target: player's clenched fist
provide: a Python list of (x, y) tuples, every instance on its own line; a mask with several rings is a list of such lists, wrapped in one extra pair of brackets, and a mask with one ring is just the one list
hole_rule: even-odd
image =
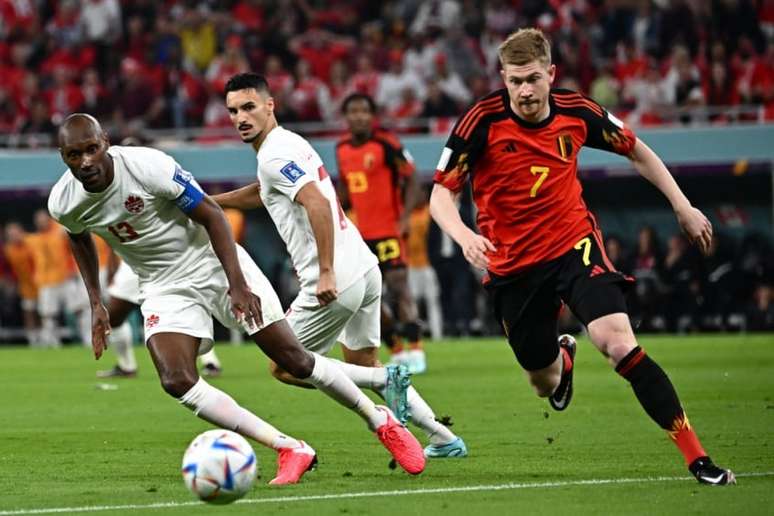
[(703, 213), (691, 206), (676, 213), (679, 224), (691, 243), (697, 246), (704, 255), (708, 254), (710, 249), (713, 233), (712, 225)]
[(318, 286), (316, 295), (321, 306), (325, 306), (333, 301), (338, 297), (337, 292), (335, 275), (331, 270), (326, 272), (321, 272), (318, 281)]
[(459, 243), (462, 248), (465, 258), (474, 266), (481, 269), (488, 269), (489, 260), (486, 253), (491, 252), (495, 252), (495, 247), (488, 239), (470, 230)]

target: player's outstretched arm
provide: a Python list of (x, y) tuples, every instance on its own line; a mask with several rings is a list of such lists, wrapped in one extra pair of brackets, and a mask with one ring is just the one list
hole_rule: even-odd
[(259, 327), (262, 326), (262, 314), (259, 298), (250, 291), (238, 261), (235, 242), (229, 225), (221, 208), (210, 198), (210, 197), (205, 196), (202, 201), (188, 213), (189, 218), (204, 226), (209, 236), (214, 250), (225, 271), (229, 284), (229, 293), (232, 304), (232, 310), (237, 318), (246, 318), (248, 322)]
[(430, 200), (430, 214), (442, 230), (446, 233), (462, 248), (465, 258), (474, 266), (481, 269), (487, 269), (489, 262), (486, 252), (495, 252), (495, 246), (486, 238), (476, 233), (464, 224), (458, 210), (457, 203), (457, 194), (440, 184), (436, 183), (433, 188)]
[(97, 252), (90, 232), (84, 232), (78, 234), (68, 233), (73, 254), (84, 282), (89, 298), (92, 316), (92, 346), (95, 358), (99, 359), (107, 347), (107, 337), (110, 333), (109, 315), (101, 300), (101, 289), (99, 279), (99, 266)]
[(637, 139), (633, 150), (629, 157), (637, 172), (658, 188), (667, 198), (672, 206), (679, 224), (690, 241), (698, 247), (705, 255), (709, 253), (713, 232), (711, 224), (705, 215), (699, 210), (692, 206), (658, 155), (643, 142)]
[(213, 195), (211, 197), (221, 208), (226, 209), (250, 210), (259, 208), (263, 206), (260, 196), (260, 183), (256, 182), (251, 184), (229, 192)]
[(334, 240), (333, 219), (329, 201), (322, 193), (314, 182), (309, 182), (299, 190), (294, 200), (302, 205), (306, 211), (314, 234), (318, 253), (319, 275), (317, 293), (317, 298), (323, 307), (337, 298), (336, 281), (334, 267)]

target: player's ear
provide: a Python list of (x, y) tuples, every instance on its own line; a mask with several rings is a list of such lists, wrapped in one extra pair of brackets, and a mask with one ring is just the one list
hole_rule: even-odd
[(549, 84), (553, 84), (555, 77), (556, 70), (556, 66), (552, 63), (548, 68), (548, 72)]
[(274, 100), (272, 96), (268, 96), (265, 101), (267, 108), (270, 113), (273, 113), (274, 107)]
[(502, 79), (505, 84), (507, 84), (506, 75), (505, 70), (501, 68), (499, 72)]

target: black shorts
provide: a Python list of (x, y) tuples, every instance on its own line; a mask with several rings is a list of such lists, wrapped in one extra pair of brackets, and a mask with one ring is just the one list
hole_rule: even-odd
[(592, 232), (562, 256), (508, 277), (493, 276), (487, 287), (492, 297), (495, 316), (502, 326), (517, 359), (524, 369), (533, 371), (548, 367), (556, 358), (559, 352), (557, 340), (557, 319), (563, 303), (567, 305), (577, 318), (586, 326), (597, 318), (614, 313), (627, 312), (624, 291), (634, 280), (615, 270), (601, 247), (601, 237)]
[(406, 268), (406, 263), (404, 255), (404, 246), (402, 240), (396, 236), (384, 238), (365, 240), (366, 244), (377, 257), (379, 263), (380, 269), (384, 272), (388, 270)]

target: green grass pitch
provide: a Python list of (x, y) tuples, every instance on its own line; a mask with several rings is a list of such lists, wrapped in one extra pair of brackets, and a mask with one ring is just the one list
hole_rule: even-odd
[[(465, 459), (430, 461), (424, 473), (416, 478), (388, 468), (389, 457), (359, 419), (318, 392), (283, 386), (269, 377), (265, 357), (252, 345), (218, 347), (225, 374), (212, 382), (282, 430), (307, 441), (317, 449), (321, 464), (298, 485), (270, 489), (265, 483), (275, 474), (275, 453), (256, 445), (262, 476), (244, 502), (224, 507), (193, 504), (179, 473), (183, 450), (197, 433), (211, 428), (162, 392), (145, 350), (137, 348), (141, 370), (138, 379), (111, 381), (116, 390), (100, 390), (94, 371), (112, 365), (110, 352), (97, 364), (85, 348), (46, 351), (0, 347), (0, 515), (48, 513), (35, 511), (54, 508), (60, 513), (121, 514), (143, 515), (222, 514), (340, 515), (381, 514), (409, 515), (462, 514), (772, 514), (774, 499), (774, 334), (750, 336), (641, 337), (641, 344), (669, 373), (693, 425), (714, 460), (741, 475), (737, 486), (722, 488), (702, 486), (689, 479), (682, 458), (660, 429), (646, 417), (625, 381), (617, 376), (586, 340), (580, 340), (573, 403), (565, 413), (554, 413), (545, 401), (534, 396), (503, 339), (445, 341), (428, 345), (429, 371), (413, 382), (439, 415), (452, 415), (455, 431), (465, 438), (471, 455)], [(391, 492), (367, 498), (352, 493)]]

